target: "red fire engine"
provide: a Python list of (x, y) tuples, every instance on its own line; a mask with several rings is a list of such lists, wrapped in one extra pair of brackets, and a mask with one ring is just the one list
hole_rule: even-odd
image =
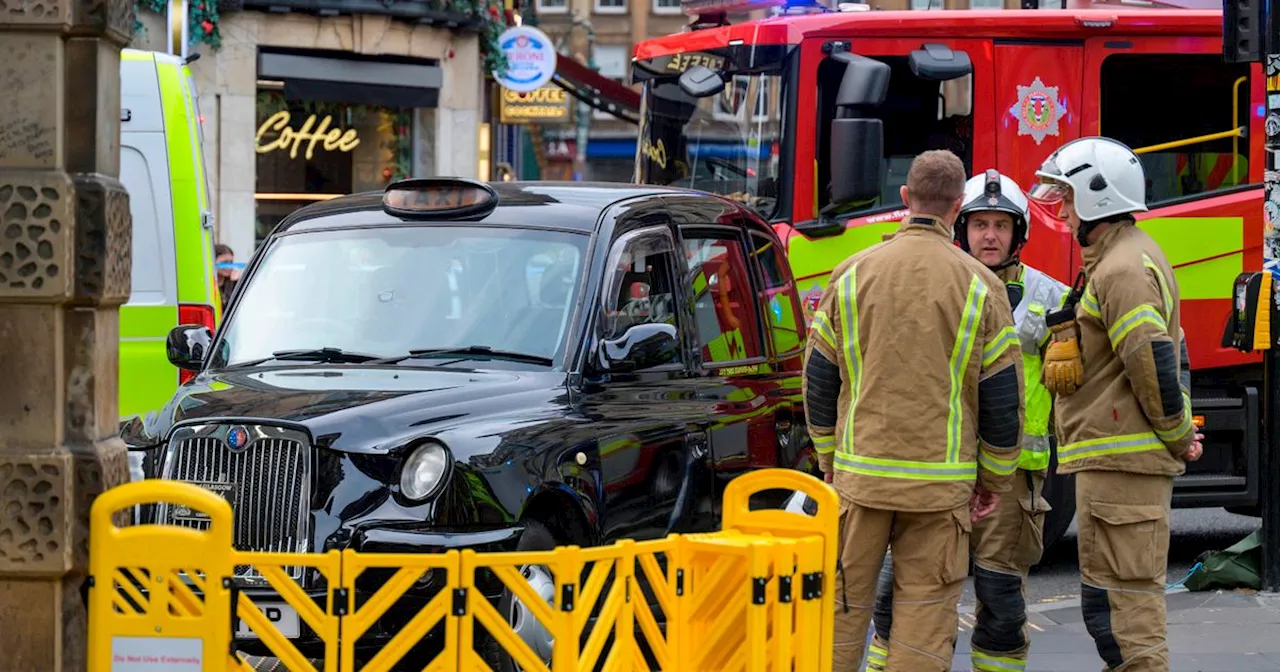
[[(686, 186), (739, 198), (776, 223), (802, 294), (811, 306), (837, 263), (894, 229), (904, 212), (897, 194), (911, 159), (924, 150), (947, 147), (961, 157), (971, 174), (994, 167), (1029, 187), (1035, 170), (1053, 149), (1076, 137), (1105, 134), (1138, 151), (1148, 177), (1149, 211), (1139, 223), (1160, 242), (1176, 269), (1193, 370), (1193, 407), (1206, 435), (1205, 457), (1176, 482), (1175, 507), (1218, 506), (1256, 515), (1258, 496), (1260, 358), (1221, 346), (1235, 275), (1261, 266), (1264, 98), (1265, 83), (1260, 65), (1224, 63), (1221, 12), (1193, 9), (1106, 7), (1055, 10), (867, 11), (865, 5), (787, 7), (779, 0), (685, 0), (693, 22), (687, 32), (637, 44), (632, 77), (643, 86), (636, 175), (640, 182)], [(1036, 208), (1023, 260), (1070, 285), (1080, 264), (1079, 248), (1056, 213)], [(1045, 490), (1055, 511), (1046, 523), (1046, 542), (1062, 536), (1075, 510), (1072, 483), (1059, 476)], [(879, 100), (865, 75), (867, 59), (889, 65), (887, 92)], [(771, 6), (775, 16), (731, 23), (728, 16)]]

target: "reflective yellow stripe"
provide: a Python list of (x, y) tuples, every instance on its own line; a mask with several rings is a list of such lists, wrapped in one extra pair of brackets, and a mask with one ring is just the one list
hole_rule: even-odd
[(867, 659), (866, 672), (883, 672), (887, 663), (888, 650), (873, 643), (869, 646), (867, 653)]
[(833, 452), (835, 448), (835, 436), (813, 435), (811, 438), (816, 452), (824, 454)]
[(1113, 348), (1117, 348), (1126, 335), (1143, 323), (1151, 324), (1167, 332), (1167, 323), (1156, 308), (1148, 304), (1141, 304), (1118, 319), (1110, 329), (1108, 334)]
[(860, 390), (860, 378), (862, 362), (858, 329), (856, 265), (852, 265), (840, 279), (837, 288), (837, 300), (839, 307), (843, 341), (845, 349), (844, 358), (850, 393), (849, 402), (844, 429), (843, 452), (851, 456), (854, 451), (854, 417)]
[(1001, 329), (996, 338), (984, 346), (983, 353), (983, 360), (982, 364), (984, 368), (991, 366), (1010, 346), (1017, 342), (1016, 332), (1012, 326), (1008, 326)]
[(959, 463), (963, 413), (961, 401), (964, 377), (976, 338), (977, 324), (982, 311), (987, 293), (987, 288), (975, 274), (971, 280), (950, 362), (950, 386), (947, 437), (947, 461), (951, 463)]
[(814, 313), (811, 326), (811, 332), (815, 333), (834, 351), (837, 346), (834, 332), (832, 328), (828, 317), (824, 311), (819, 310)]
[(1026, 668), (1026, 661), (1008, 657), (1000, 657), (988, 655), (975, 650), (972, 654), (972, 666), (975, 671), (988, 672), (1023, 672)]
[(1193, 430), (1191, 405), (1189, 397), (1185, 392), (1182, 395), (1183, 400), (1182, 421), (1175, 429), (1166, 431), (1154, 430), (1157, 436), (1166, 442), (1175, 442), (1182, 439)]
[(839, 470), (864, 475), (915, 480), (960, 481), (973, 480), (976, 476), (977, 462), (924, 462), (884, 459), (850, 455), (837, 451), (834, 460), (834, 466)]
[(1080, 305), (1085, 313), (1101, 321), (1102, 317), (1099, 305), (1096, 298), (1093, 294), (1091, 286), (1088, 286), (1081, 300)]
[(1019, 463), (1020, 454), (1015, 454), (1011, 457), (1002, 457), (996, 454), (988, 452), (986, 449), (980, 446), (978, 458), (978, 462), (981, 466), (998, 475), (1008, 475), (1014, 473)]
[(1166, 322), (1172, 318), (1173, 302), (1168, 286), (1167, 280), (1160, 269), (1148, 255), (1144, 252), (1143, 256), (1144, 266), (1154, 272), (1161, 289), (1163, 296), (1165, 308), (1164, 315)]
[(1058, 447), (1057, 454), (1060, 463), (1066, 463), (1078, 460), (1106, 455), (1122, 454), (1165, 449), (1164, 443), (1153, 433), (1142, 433), (1113, 437), (1106, 437), (1076, 442)]

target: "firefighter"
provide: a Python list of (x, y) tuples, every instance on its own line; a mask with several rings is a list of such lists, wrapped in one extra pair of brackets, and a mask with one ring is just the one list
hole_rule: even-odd
[(1189, 365), (1179, 320), (1179, 291), (1173, 269), (1155, 241), (1135, 224), (1135, 213), (1145, 211), (1145, 175), (1139, 159), (1127, 146), (1109, 139), (1089, 136), (1065, 144), (1051, 155), (1036, 173), (1040, 181), (1030, 192), (1033, 199), (1049, 204), (1060, 203), (1061, 212), (1082, 248), (1084, 269), (1063, 310), (1048, 315), (1053, 340), (1045, 354), (1044, 383), (1055, 395), (1058, 472), (1075, 473), (1082, 618), (1108, 670), (1168, 671), (1164, 586), (1169, 540), (1169, 521), (1173, 479), (1202, 454), (1201, 440), (1192, 423), (1189, 390)]
[(853, 672), (860, 668), (880, 567), (891, 542), (896, 575), (895, 618), (913, 625), (900, 631), (885, 668), (897, 672), (949, 671), (957, 634), (957, 602), (968, 571), (971, 523), (993, 510), (1001, 493), (1010, 492), (1018, 458), (1022, 419), (1021, 358), (1008, 299), (994, 273), (952, 244), (952, 225), (961, 206), (965, 176), (961, 160), (946, 150), (933, 150), (915, 158), (900, 193), (909, 210), (896, 235), (843, 261), (836, 269), (814, 315), (807, 346), (804, 377), (807, 423), (822, 469), (840, 496), (840, 566), (842, 591), (836, 601), (834, 671)]
[[(977, 258), (1004, 282), (1022, 352), (1025, 418), (1019, 462), (1011, 493), (1002, 499), (991, 515), (974, 524), (970, 547), (974, 560), (974, 584), (978, 607), (972, 639), (972, 670), (986, 672), (1024, 670), (1030, 641), (1025, 608), (1025, 583), (1030, 567), (1041, 559), (1044, 514), (1050, 509), (1041, 494), (1050, 455), (1049, 423), (1052, 403), (1048, 390), (1040, 383), (1043, 350), (1050, 340), (1044, 314), (1061, 306), (1069, 288), (1049, 276), (1020, 262), (1019, 254), (1029, 238), (1029, 213), (1027, 199), (1015, 181), (992, 169), (966, 182), (963, 203), (955, 228), (955, 238), (962, 249)], [(891, 631), (892, 565), (887, 562), (881, 576), (874, 616), (876, 634), (868, 652), (867, 671), (882, 670)]]

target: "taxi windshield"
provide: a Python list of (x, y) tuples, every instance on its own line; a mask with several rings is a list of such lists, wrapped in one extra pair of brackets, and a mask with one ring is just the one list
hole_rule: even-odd
[[(526, 355), (561, 362), (588, 241), (584, 234), (520, 228), (435, 225), (428, 227), (359, 228), (285, 234), (272, 241), (247, 279), (221, 331), (215, 366), (233, 366), (272, 358), (275, 353), (332, 349), (380, 358), (394, 358), (425, 350), (484, 350)], [(436, 366), (444, 359), (408, 360)], [(465, 353), (447, 359), (468, 359)]]
[[(719, 194), (748, 205), (768, 220), (777, 214), (782, 176), (781, 138), (785, 127), (789, 84), (783, 51), (775, 54), (763, 48), (737, 58), (727, 50), (724, 55), (696, 53), (677, 54), (637, 63), (638, 78), (645, 79), (635, 177), (640, 183), (691, 188)], [(725, 85), (717, 94), (694, 99), (679, 86), (679, 75), (693, 65), (708, 65), (719, 72)]]

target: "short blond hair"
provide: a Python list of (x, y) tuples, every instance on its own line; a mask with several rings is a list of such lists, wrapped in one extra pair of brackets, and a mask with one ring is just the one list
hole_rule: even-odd
[(921, 214), (940, 216), (946, 215), (963, 194), (966, 175), (964, 165), (955, 154), (947, 150), (929, 150), (918, 155), (911, 164), (907, 176), (908, 208), (914, 212)]

